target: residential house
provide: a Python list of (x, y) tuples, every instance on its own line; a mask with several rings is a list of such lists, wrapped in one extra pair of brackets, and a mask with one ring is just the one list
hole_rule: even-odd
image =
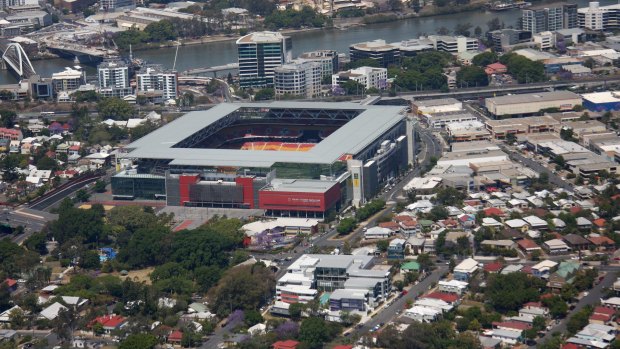
[(411, 272), (419, 272), (420, 270), (420, 265), (418, 262), (414, 261), (408, 261), (400, 266), (400, 272), (404, 274), (404, 273)]
[(58, 315), (61, 310), (67, 310), (67, 307), (58, 302), (55, 302), (41, 311), (39, 315), (40, 317), (41, 318), (49, 320), (54, 320)]
[(517, 245), (514, 241), (510, 240), (484, 240), (479, 244), (482, 246), (487, 246), (495, 249), (506, 250), (515, 249)]
[(580, 267), (580, 264), (576, 262), (566, 261), (562, 261), (559, 265), (557, 271), (550, 275), (549, 278), (548, 285), (551, 289), (559, 292), (564, 285), (572, 283), (575, 275), (578, 271)]
[(598, 251), (602, 251), (613, 250), (615, 247), (615, 242), (611, 239), (608, 237), (597, 234), (591, 234), (586, 238), (596, 247), (594, 248)]
[(17, 290), (18, 284), (16, 280), (9, 278), (8, 278), (4, 280), (4, 284), (6, 285), (7, 289), (9, 292), (13, 292)]
[(587, 231), (591, 230), (592, 226), (592, 222), (584, 217), (577, 217), (576, 222), (578, 230)]
[(559, 264), (555, 262), (550, 260), (545, 260), (531, 267), (531, 271), (532, 275), (537, 277), (544, 278), (548, 278), (550, 274), (556, 270), (558, 265)]
[(517, 241), (518, 246), (523, 252), (527, 253), (531, 253), (535, 251), (541, 252), (541, 248), (532, 240), (528, 239), (522, 239)]
[(561, 254), (568, 253), (570, 250), (569, 246), (562, 240), (558, 239), (552, 239), (544, 242), (544, 246), (548, 253), (551, 254)]
[(463, 261), (456, 266), (453, 271), (454, 279), (461, 281), (468, 281), (471, 276), (478, 270), (478, 262), (472, 258), (468, 258)]
[(511, 265), (507, 265), (501, 272), (501, 274), (509, 274), (515, 272), (519, 272), (523, 269), (523, 265), (519, 264), (509, 264)]
[(580, 235), (574, 234), (571, 233), (564, 236), (563, 235), (563, 239), (567, 244), (573, 251), (588, 250), (591, 243), (585, 238)]
[(400, 231), (407, 237), (409, 237), (418, 234), (420, 231), (420, 227), (417, 221), (412, 219), (410, 220), (404, 220), (399, 222)]
[(127, 324), (127, 320), (125, 317), (118, 315), (111, 314), (97, 317), (89, 323), (87, 327), (92, 329), (95, 324), (101, 324), (106, 334), (110, 334), (112, 331), (120, 329)]
[(424, 252), (425, 250), (425, 245), (426, 239), (413, 236), (407, 239), (406, 244), (406, 251), (411, 254), (416, 255), (417, 255)]
[(392, 231), (389, 229), (376, 226), (377, 227), (372, 227), (368, 229), (364, 232), (364, 238), (369, 240), (372, 239), (385, 239), (389, 238), (392, 234)]
[(523, 220), (528, 223), (531, 229), (538, 230), (547, 230), (548, 228), (548, 223), (544, 220), (536, 216), (532, 215), (526, 217), (524, 217)]
[(512, 219), (504, 222), (504, 223), (508, 228), (520, 230), (520, 231), (524, 232), (528, 230), (528, 224), (525, 220), (521, 219)]
[(8, 309), (1, 313), (0, 314), (0, 323), (10, 323), (11, 321), (11, 316), (12, 312), (17, 311), (24, 311), (18, 306), (16, 305)]
[(592, 222), (595, 228), (601, 233), (605, 232), (607, 229), (607, 223), (605, 219), (603, 218), (599, 218), (592, 221)]
[(360, 290), (342, 289), (337, 289), (332, 292), (329, 299), (329, 307), (330, 311), (340, 312), (343, 311), (351, 312), (354, 311), (365, 312), (366, 310), (367, 291)]
[(488, 273), (498, 273), (502, 270), (503, 266), (504, 265), (500, 262), (491, 262), (493, 263), (488, 263), (484, 265), (483, 270)]
[(387, 258), (390, 259), (395, 260), (404, 259), (405, 246), (406, 240), (402, 239), (395, 239), (391, 241), (390, 240), (387, 251)]
[(440, 280), (438, 283), (438, 289), (440, 292), (453, 293), (460, 295), (462, 295), (466, 290), (468, 286), (468, 283), (463, 281), (453, 280), (448, 281), (444, 280)]
[(272, 344), (273, 349), (297, 349), (297, 347), (300, 343), (298, 341), (292, 340), (285, 340), (283, 341), (278, 341)]
[(492, 331), (491, 337), (495, 339), (501, 340), (504, 345), (513, 345), (523, 340), (522, 331), (505, 330), (501, 329), (497, 329)]
[(460, 303), (460, 298), (457, 294), (453, 293), (441, 292), (433, 292), (428, 294), (421, 297), (422, 298), (424, 298), (440, 300), (449, 304), (453, 306), (458, 306)]
[(534, 318), (538, 316), (545, 317), (545, 318), (549, 316), (549, 312), (548, 308), (544, 307), (541, 302), (529, 302), (525, 304), (519, 311), (519, 316), (523, 317), (526, 316), (530, 316)]
[(442, 311), (431, 308), (420, 306), (414, 306), (409, 308), (404, 311), (403, 315), (416, 321), (419, 322), (427, 323), (435, 321), (442, 315)]
[(18, 128), (8, 128), (0, 127), (0, 138), (5, 139), (11, 140), (20, 141), (23, 139), (22, 131)]

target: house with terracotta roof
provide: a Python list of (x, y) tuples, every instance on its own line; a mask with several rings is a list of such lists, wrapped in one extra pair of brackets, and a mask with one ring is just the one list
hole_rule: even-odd
[(598, 251), (602, 251), (611, 250), (615, 248), (615, 242), (609, 238), (608, 237), (597, 234), (591, 234), (586, 238), (596, 247), (594, 248)]
[(599, 218), (592, 221), (593, 225), (599, 232), (603, 232), (606, 231), (607, 227), (606, 225), (607, 223), (605, 219), (603, 218)]
[(111, 314), (97, 317), (88, 324), (87, 327), (92, 329), (95, 324), (99, 324), (103, 326), (105, 333), (108, 334), (113, 331), (121, 328), (127, 324), (127, 320), (124, 316)]
[(183, 334), (183, 332), (179, 330), (174, 330), (168, 335), (167, 340), (168, 343), (172, 343), (177, 344), (181, 342)]
[(405, 220), (398, 223), (400, 227), (400, 231), (407, 237), (415, 235), (420, 232), (420, 227), (417, 221), (415, 220)]
[(427, 298), (440, 300), (454, 306), (458, 306), (460, 302), (460, 298), (457, 294), (453, 293), (441, 292), (433, 292), (431, 293), (426, 295), (421, 298)]
[(483, 210), (484, 214), (486, 217), (490, 217), (494, 216), (501, 217), (505, 216), (505, 212), (501, 209), (496, 207), (490, 207)]
[(503, 264), (499, 262), (492, 262), (494, 263), (489, 263), (484, 265), (483, 270), (488, 273), (497, 273), (502, 270), (503, 266)]
[(503, 74), (507, 73), (507, 66), (500, 63), (501, 62), (498, 62), (487, 65), (485, 68), (485, 73), (488, 75), (499, 74)]
[(293, 340), (285, 340), (283, 341), (278, 341), (272, 344), (273, 349), (296, 349), (299, 344), (301, 344), (297, 341)]
[(16, 289), (17, 291), (18, 284), (16, 280), (9, 278), (7, 278), (4, 282), (6, 285), (9, 292), (14, 292)]
[(535, 251), (542, 251), (541, 247), (536, 244), (533, 240), (527, 239), (522, 239), (517, 241), (518, 246), (523, 252), (527, 253), (531, 253)]
[(610, 315), (598, 314), (592, 314), (589, 319), (589, 323), (592, 324), (607, 325), (612, 321), (612, 317)]
[(492, 327), (498, 329), (517, 331), (521, 332), (531, 328), (532, 327), (530, 324), (522, 322), (516, 321), (504, 321), (502, 322), (492, 322)]
[(389, 222), (382, 222), (378, 224), (379, 227), (389, 229), (394, 233), (398, 232), (400, 229), (399, 223), (392, 221)]

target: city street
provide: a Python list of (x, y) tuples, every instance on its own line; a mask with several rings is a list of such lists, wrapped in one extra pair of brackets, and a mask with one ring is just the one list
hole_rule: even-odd
[[(587, 305), (597, 303), (602, 297), (603, 289), (611, 287), (617, 278), (617, 272), (620, 271), (620, 267), (616, 266), (609, 266), (605, 267), (601, 267), (599, 270), (607, 271), (604, 280), (590, 290), (587, 295), (580, 299), (574, 309), (568, 313), (566, 317), (550, 330), (546, 332), (545, 336), (538, 340), (538, 343), (542, 343), (551, 338), (554, 332), (564, 333), (565, 332), (568, 319), (575, 313), (582, 309)], [(530, 346), (530, 348), (534, 348), (537, 346)]]
[(435, 270), (423, 280), (407, 289), (408, 294), (399, 298), (387, 308), (383, 309), (374, 317), (366, 323), (360, 328), (353, 331), (353, 334), (359, 335), (363, 335), (377, 325), (386, 324), (395, 319), (398, 314), (396, 313), (404, 310), (408, 301), (414, 301), (419, 296), (430, 289), (431, 285), (438, 282), (448, 271), (448, 266), (445, 264), (438, 265)]
[(508, 153), (511, 159), (520, 163), (530, 168), (538, 173), (547, 173), (549, 177), (549, 183), (568, 191), (572, 192), (574, 188), (573, 184), (569, 182), (562, 179), (547, 168), (538, 162), (530, 158), (526, 157), (519, 153), (512, 150), (504, 145), (499, 145), (503, 150)]

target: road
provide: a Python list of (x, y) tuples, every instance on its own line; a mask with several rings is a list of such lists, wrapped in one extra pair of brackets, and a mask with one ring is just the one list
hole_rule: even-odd
[(504, 145), (499, 145), (503, 150), (508, 153), (511, 159), (519, 162), (530, 168), (539, 174), (544, 172), (548, 174), (549, 178), (549, 182), (554, 185), (568, 191), (574, 191), (574, 185), (568, 181), (562, 179), (540, 163), (517, 152), (512, 150)]
[(448, 264), (437, 265), (437, 268), (424, 279), (417, 284), (407, 288), (408, 294), (398, 299), (388, 307), (383, 309), (375, 316), (367, 322), (361, 327), (354, 330), (352, 335), (363, 335), (368, 332), (376, 325), (386, 324), (395, 319), (399, 312), (406, 308), (407, 301), (413, 301), (422, 294), (430, 289), (431, 285), (438, 282), (448, 271)]
[(75, 192), (83, 188), (101, 178), (102, 177), (97, 176), (80, 180), (75, 182), (60, 190), (40, 200), (35, 201), (30, 207), (32, 209), (43, 211), (51, 208), (65, 198), (71, 196)]
[[(558, 324), (550, 330), (546, 332), (545, 336), (538, 340), (538, 343), (542, 343), (552, 338), (553, 332), (565, 333), (568, 320), (572, 315), (582, 309), (587, 305), (595, 304), (600, 301), (604, 289), (611, 287), (617, 278), (616, 274), (620, 269), (620, 267), (614, 266), (600, 267), (599, 270), (608, 271), (604, 279), (599, 284), (594, 286), (588, 293), (588, 295), (579, 300), (579, 301), (573, 310), (567, 314), (567, 316)], [(532, 349), (536, 346), (530, 346)]]

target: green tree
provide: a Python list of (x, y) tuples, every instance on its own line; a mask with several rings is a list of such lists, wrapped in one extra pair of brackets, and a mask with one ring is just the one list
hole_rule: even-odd
[(94, 183), (93, 190), (98, 193), (102, 193), (106, 191), (106, 182), (102, 180), (98, 180)]
[(99, 115), (102, 119), (110, 118), (116, 120), (126, 120), (130, 118), (134, 113), (134, 107), (127, 102), (122, 99), (118, 98), (105, 98), (100, 100), (97, 104), (97, 108)]
[(172, 40), (176, 39), (177, 36), (174, 29), (172, 22), (168, 20), (159, 20), (161, 21), (154, 22), (147, 25), (144, 31), (148, 36), (150, 40), (157, 42)]
[(251, 327), (255, 325), (264, 321), (263, 317), (260, 312), (254, 309), (249, 309), (251, 310), (245, 311), (244, 323), (245, 321), (246, 326)]
[(85, 189), (81, 189), (77, 191), (76, 194), (75, 198), (77, 202), (86, 202), (90, 199), (90, 195)]
[(301, 303), (294, 303), (290, 305), (289, 310), (289, 314), (292, 320), (297, 321), (299, 321), (301, 318), (302, 311), (306, 308), (305, 304)]
[(463, 87), (467, 87), (488, 86), (488, 77), (484, 69), (480, 67), (471, 65), (473, 66), (469, 66), (463, 67), (457, 72), (457, 85)]
[(499, 312), (516, 311), (523, 304), (530, 301), (534, 301), (538, 300), (540, 291), (546, 284), (542, 281), (535, 278), (531, 278), (524, 273), (519, 272), (515, 273), (490, 275), (487, 281), (487, 287), (485, 291), (485, 295), (486, 299), (493, 308)]
[(353, 218), (348, 217), (341, 220), (336, 229), (339, 234), (343, 235), (347, 234), (352, 231), (357, 227), (357, 221)]
[(275, 91), (271, 88), (263, 88), (256, 92), (254, 96), (254, 100), (259, 101), (266, 100), (270, 100), (274, 99), (275, 95)]
[[(236, 267), (225, 272), (217, 286), (211, 289), (209, 296), (211, 309), (220, 316), (225, 316), (237, 309), (243, 309), (248, 310), (260, 308), (269, 298), (275, 289), (275, 281), (273, 273), (262, 264), (258, 263), (254, 265), (248, 265)], [(244, 292), (238, 292), (238, 290), (244, 290)]]
[(119, 349), (152, 349), (158, 344), (158, 340), (154, 335), (145, 333), (139, 333), (135, 334), (131, 334), (124, 339), (119, 345)]
[(38, 253), (42, 255), (47, 254), (47, 250), (46, 243), (47, 241), (45, 233), (34, 233), (29, 238), (25, 240), (23, 245), (29, 250)]
[(378, 250), (381, 252), (386, 252), (388, 248), (389, 244), (389, 241), (387, 240), (381, 240), (376, 243), (377, 250)]
[(299, 339), (303, 342), (307, 344), (309, 348), (322, 348), (324, 343), (328, 342), (338, 334), (340, 328), (335, 324), (329, 324), (321, 318), (315, 317), (310, 317), (302, 320), (299, 332)]
[(490, 51), (486, 51), (474, 56), (471, 63), (479, 67), (485, 67), (490, 64), (494, 63), (498, 61), (498, 55), (494, 52)]

